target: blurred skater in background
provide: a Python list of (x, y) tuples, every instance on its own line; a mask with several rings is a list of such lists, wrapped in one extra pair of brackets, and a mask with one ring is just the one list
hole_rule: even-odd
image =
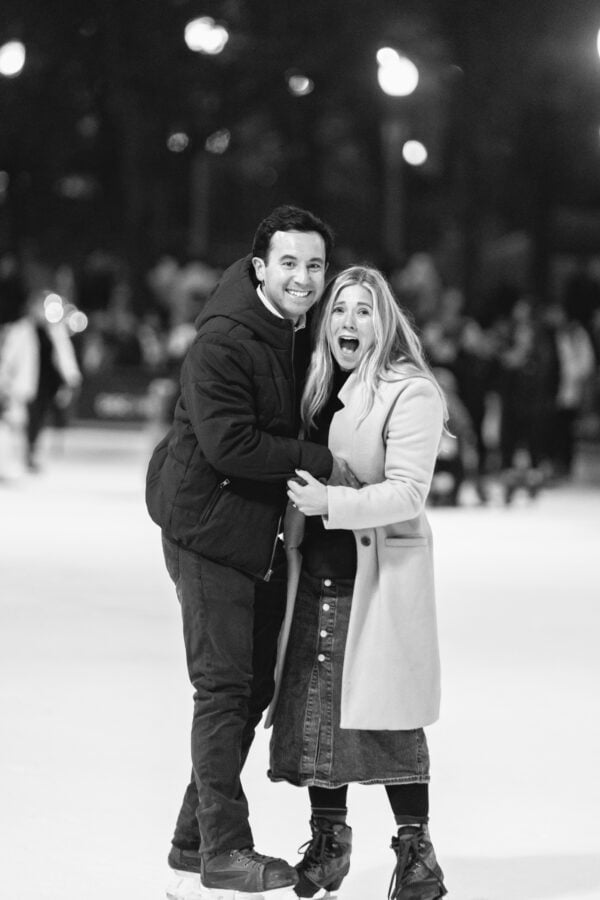
[(34, 472), (39, 471), (40, 465), (38, 452), (40, 437), (51, 415), (54, 417), (54, 424), (60, 428), (66, 425), (67, 411), (75, 392), (81, 383), (82, 377), (68, 330), (64, 321), (50, 322), (46, 316), (44, 303), (45, 294), (36, 293), (27, 302), (27, 321), (35, 342), (37, 351), (37, 369), (36, 390), (27, 407), (26, 446), (25, 462), (28, 470)]
[(448, 428), (442, 435), (429, 496), (429, 501), (432, 506), (458, 506), (464, 481), (469, 481), (474, 485), (480, 499), (484, 498), (479, 467), (478, 439), (469, 413), (459, 394), (457, 379), (449, 369), (436, 367), (433, 372), (438, 383), (444, 392), (448, 409)]
[(551, 448), (552, 474), (556, 479), (572, 477), (575, 451), (575, 429), (578, 418), (583, 408), (587, 391), (591, 389), (596, 366), (596, 362), (593, 344), (589, 334), (578, 319), (563, 304), (555, 303), (546, 310), (546, 318), (553, 329), (559, 368), (559, 375), (556, 396), (556, 405), (550, 444)]
[(556, 395), (559, 377), (559, 366), (556, 347), (552, 334), (540, 314), (540, 310), (531, 297), (522, 295), (516, 302), (508, 318), (498, 325), (499, 389), (501, 400), (500, 439), (501, 470), (505, 503), (510, 505), (517, 490), (524, 490), (533, 498), (538, 494), (544, 483), (551, 455), (552, 433)]
[(23, 473), (23, 458), (26, 441), (27, 412), (28, 404), (35, 396), (39, 365), (38, 351), (35, 338), (26, 313), (26, 289), (16, 263), (11, 257), (5, 257), (0, 262), (0, 481), (12, 482)]

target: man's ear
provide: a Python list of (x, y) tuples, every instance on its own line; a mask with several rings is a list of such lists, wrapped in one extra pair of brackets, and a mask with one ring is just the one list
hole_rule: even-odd
[(258, 257), (253, 257), (252, 262), (256, 276), (259, 282), (264, 282), (265, 262), (262, 258)]

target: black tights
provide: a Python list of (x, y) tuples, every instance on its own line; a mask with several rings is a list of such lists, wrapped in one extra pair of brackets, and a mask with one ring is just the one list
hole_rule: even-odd
[[(401, 784), (385, 785), (386, 790), (394, 816), (398, 818), (410, 818), (421, 821), (426, 821), (428, 816), (429, 808), (427, 783)], [(308, 789), (312, 810), (327, 810), (345, 812), (346, 806), (348, 784), (337, 788), (327, 788), (311, 786)]]

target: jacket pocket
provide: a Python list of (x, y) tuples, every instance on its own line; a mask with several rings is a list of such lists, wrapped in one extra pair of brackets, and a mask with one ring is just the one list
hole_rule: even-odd
[(399, 536), (391, 537), (385, 538), (385, 546), (392, 547), (404, 548), (420, 546), (427, 546), (428, 541), (426, 537), (422, 536), (409, 536), (405, 537)]
[(230, 478), (225, 478), (219, 482), (213, 490), (209, 497), (199, 522), (200, 526), (206, 524), (218, 501), (223, 492), (230, 483)]

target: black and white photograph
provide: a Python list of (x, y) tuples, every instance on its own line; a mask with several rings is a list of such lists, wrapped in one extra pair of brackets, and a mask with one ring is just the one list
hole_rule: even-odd
[(82, 0), (4, 0), (0, 17), (0, 897), (17, 900), (600, 900), (600, 261), (600, 5), (592, 0)]

